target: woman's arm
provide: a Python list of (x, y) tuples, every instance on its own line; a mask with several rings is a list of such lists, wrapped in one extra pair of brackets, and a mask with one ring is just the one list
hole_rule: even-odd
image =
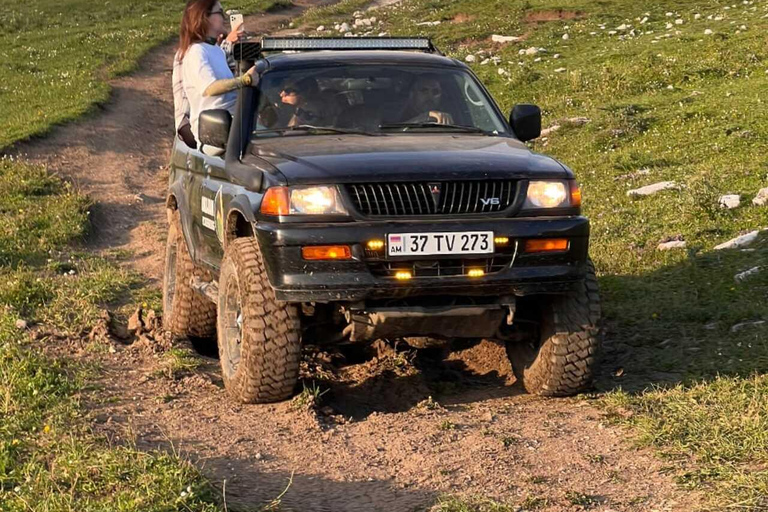
[(240, 77), (227, 79), (216, 80), (207, 87), (203, 93), (204, 98), (205, 97), (221, 95), (234, 90), (253, 85), (254, 81), (255, 67), (253, 67)]

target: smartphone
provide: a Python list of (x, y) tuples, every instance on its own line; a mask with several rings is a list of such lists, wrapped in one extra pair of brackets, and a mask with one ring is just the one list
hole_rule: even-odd
[[(230, 25), (232, 29), (234, 29), (243, 23), (243, 15), (239, 13), (235, 13), (237, 14), (230, 14)], [(243, 27), (241, 26), (240, 30), (242, 31)]]

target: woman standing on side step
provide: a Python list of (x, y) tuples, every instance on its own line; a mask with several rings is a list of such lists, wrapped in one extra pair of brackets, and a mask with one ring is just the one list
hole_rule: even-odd
[[(233, 113), (236, 99), (234, 89), (252, 84), (255, 68), (251, 68), (241, 77), (235, 78), (228, 64), (226, 52), (218, 44), (226, 33), (225, 13), (219, 0), (189, 0), (183, 14), (180, 30), (180, 44), (175, 58), (180, 66), (174, 66), (174, 101), (176, 109), (177, 126), (185, 110), (184, 99), (188, 102), (190, 130), (199, 148), (198, 119), (201, 112), (212, 109), (225, 109)], [(240, 27), (233, 27), (233, 31), (225, 40), (230, 44), (238, 40)], [(210, 95), (210, 88), (216, 82), (219, 90), (228, 88), (229, 92), (219, 95)], [(179, 80), (182, 86), (179, 90)]]

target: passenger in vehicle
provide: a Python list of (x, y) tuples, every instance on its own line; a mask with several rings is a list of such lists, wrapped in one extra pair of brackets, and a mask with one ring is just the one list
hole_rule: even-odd
[[(228, 64), (226, 52), (217, 43), (226, 32), (224, 12), (219, 0), (191, 0), (187, 3), (182, 19), (180, 31), (180, 43), (177, 55), (180, 66), (180, 77), (183, 95), (177, 96), (185, 97), (189, 105), (189, 116), (190, 130), (199, 148), (200, 144), (198, 132), (198, 120), (201, 112), (212, 109), (226, 109), (233, 113), (236, 99), (234, 89), (252, 84), (256, 68), (250, 68), (241, 78), (235, 78)], [(182, 112), (181, 119), (176, 122), (183, 122), (184, 103), (182, 99), (177, 107), (177, 115)], [(214, 95), (210, 92), (215, 82), (220, 90), (227, 90), (222, 94)]]
[(440, 124), (453, 124), (453, 119), (451, 115), (442, 108), (444, 104), (443, 93), (443, 89), (439, 79), (431, 75), (422, 75), (416, 79), (411, 87), (407, 103), (405, 107), (395, 119), (388, 120), (387, 122), (408, 123), (434, 122)]
[(295, 83), (290, 83), (283, 87), (280, 93), (281, 110), (282, 112), (281, 119), (287, 119), (284, 126), (291, 127), (306, 124), (317, 125), (320, 121), (319, 109), (317, 103), (319, 93), (319, 89), (316, 80), (309, 77), (300, 80)]

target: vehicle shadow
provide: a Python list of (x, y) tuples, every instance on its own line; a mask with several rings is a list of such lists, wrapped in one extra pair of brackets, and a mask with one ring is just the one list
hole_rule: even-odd
[(188, 459), (208, 477), (218, 493), (223, 510), (244, 512), (251, 511), (272, 510), (306, 512), (390, 512), (424, 510), (438, 499), (438, 493), (432, 490), (398, 486), (390, 479), (378, 479), (352, 480), (334, 479), (322, 474), (301, 473), (301, 467), (296, 467), (292, 474), (283, 470), (271, 470), (272, 455), (266, 454), (251, 454), (240, 456), (220, 456), (210, 457), (200, 456), (194, 444), (185, 447), (192, 451), (179, 453), (178, 447), (167, 440), (147, 437), (136, 441), (136, 449), (149, 452), (158, 450), (180, 455), (184, 459)]
[[(619, 389), (635, 394), (654, 386), (670, 386), (723, 376), (744, 376), (768, 372), (768, 273), (768, 236), (763, 235), (746, 250), (733, 249), (678, 257), (678, 262), (641, 275), (605, 275), (600, 278), (600, 282), (606, 330), (602, 368), (596, 380), (596, 389), (602, 392)], [(739, 274), (755, 267), (760, 268), (752, 274), (736, 278)]]

